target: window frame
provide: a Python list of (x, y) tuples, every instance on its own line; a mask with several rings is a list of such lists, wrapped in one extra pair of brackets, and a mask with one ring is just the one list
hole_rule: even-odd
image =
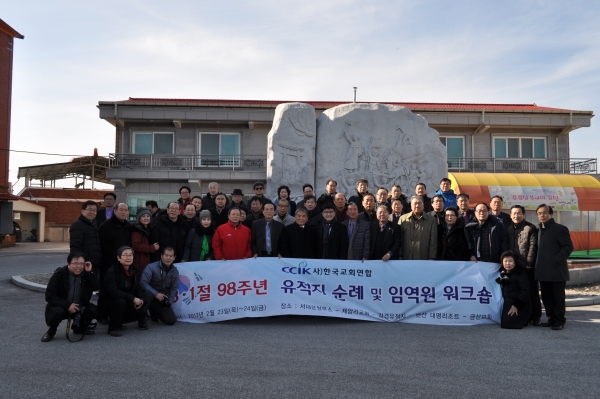
[[(226, 132), (204, 131), (198, 131), (198, 139), (197, 150), (198, 158), (195, 166), (206, 167), (241, 167), (242, 138), (242, 132)], [(201, 159), (205, 156), (202, 152), (202, 135), (219, 135), (219, 154), (208, 154), (207, 157), (206, 163)], [(222, 136), (237, 136), (237, 154), (222, 154)], [(214, 160), (215, 155), (219, 156), (217, 161)]]
[[(466, 136), (440, 135), (439, 136), (440, 139), (445, 139), (445, 144), (440, 141), (446, 149), (448, 168), (453, 169), (459, 169), (464, 168), (464, 164), (466, 157)], [(457, 160), (450, 161), (450, 158), (454, 159), (455, 157), (449, 157), (448, 155), (447, 138), (462, 139), (462, 156)]]
[[(131, 148), (132, 150), (132, 154), (141, 155), (175, 155), (175, 133), (171, 131), (133, 131), (132, 134), (132, 144)], [(171, 153), (163, 154), (156, 154), (154, 146), (155, 146), (155, 134), (168, 134), (172, 136), (172, 149)], [(149, 154), (144, 154), (135, 152), (136, 146), (136, 134), (152, 134), (152, 152)]]
[[(492, 136), (492, 159), (528, 159), (537, 160), (548, 159), (547, 137), (531, 136), (504, 136), (501, 135), (497, 136)], [(519, 139), (518, 148), (519, 153), (517, 158), (513, 158), (508, 156), (508, 139)], [(522, 139), (532, 139), (532, 153), (533, 157), (529, 158), (524, 158), (522, 155)], [(496, 157), (496, 139), (505, 139), (505, 148), (507, 156), (505, 157)], [(543, 140), (544, 144), (544, 156), (540, 158), (535, 158), (535, 140)]]

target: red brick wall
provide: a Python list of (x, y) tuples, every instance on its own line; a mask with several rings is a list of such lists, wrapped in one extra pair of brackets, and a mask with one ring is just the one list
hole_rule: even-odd
[(13, 38), (4, 32), (0, 32), (0, 193), (8, 193), (9, 159), (9, 152), (7, 151), (10, 147), (10, 124), (11, 102), (12, 76), (12, 64), (13, 56), (12, 52), (13, 44)]
[(57, 225), (63, 225), (70, 226), (81, 214), (81, 207), (84, 201), (80, 203), (76, 202), (60, 202), (42, 201), (38, 201), (37, 204), (42, 205), (46, 207), (46, 223), (53, 223)]

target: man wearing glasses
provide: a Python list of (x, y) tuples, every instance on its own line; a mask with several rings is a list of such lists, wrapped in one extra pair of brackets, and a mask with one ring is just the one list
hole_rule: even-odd
[(471, 257), (470, 261), (479, 261), (496, 263), (500, 263), (500, 255), (509, 249), (509, 241), (507, 232), (503, 225), (498, 219), (489, 217), (490, 209), (486, 203), (478, 203), (475, 208), (475, 216), (478, 221), (469, 223), (465, 228)]
[(161, 248), (161, 260), (150, 264), (143, 271), (140, 283), (143, 290), (152, 294), (152, 298), (148, 307), (152, 321), (160, 321), (168, 325), (173, 325), (177, 320), (171, 305), (175, 300), (179, 279), (179, 273), (177, 269), (173, 264), (176, 258), (174, 248), (170, 247)]
[(92, 271), (92, 264), (84, 258), (83, 253), (71, 251), (67, 258), (68, 265), (57, 269), (50, 279), (46, 289), (45, 298), (47, 302), (45, 313), (46, 324), (50, 327), (40, 340), (44, 342), (49, 342), (55, 337), (59, 323), (70, 317), (75, 318), (76, 313), (81, 313), (81, 325), (73, 325), (73, 333), (80, 334), (93, 335), (96, 331), (83, 328), (98, 316), (98, 308), (90, 302), (93, 292), (101, 288), (97, 277)]
[(80, 217), (70, 226), (70, 252), (81, 252), (92, 265), (92, 271), (98, 275), (101, 261), (101, 251), (99, 237), (97, 227), (97, 223), (95, 219), (97, 212), (98, 206), (96, 202), (90, 200), (83, 203)]
[[(266, 197), (264, 195), (264, 183), (262, 182), (255, 182), (253, 186), (254, 196), (259, 198), (261, 202), (261, 206), (267, 203), (271, 203), (272, 201)], [(251, 203), (252, 199), (248, 201), (247, 205), (247, 209), (251, 209)]]

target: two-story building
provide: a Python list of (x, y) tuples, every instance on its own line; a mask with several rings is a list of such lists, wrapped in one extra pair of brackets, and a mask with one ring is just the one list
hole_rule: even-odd
[[(148, 199), (156, 199), (163, 206), (170, 200), (176, 199), (179, 187), (185, 184), (191, 186), (193, 195), (206, 194), (208, 182), (215, 181), (221, 183), (221, 190), (229, 194), (235, 188), (242, 188), (245, 194), (251, 194), (254, 181), (266, 181), (267, 134), (271, 128), (276, 106), (284, 101), (129, 98), (123, 101), (100, 101), (98, 105), (100, 117), (115, 126), (115, 153), (110, 154), (111, 163), (106, 175), (114, 184), (117, 195), (136, 209)], [(596, 173), (596, 159), (578, 159), (570, 157), (569, 136), (574, 129), (590, 126), (593, 112), (545, 107), (534, 104), (451, 104), (429, 103), (387, 103), (406, 107), (426, 118), (430, 126), (440, 132), (440, 139), (447, 148), (449, 172), (571, 173)], [(325, 110), (342, 102), (307, 102), (316, 108), (317, 116)], [(315, 187), (320, 192), (325, 188)]]

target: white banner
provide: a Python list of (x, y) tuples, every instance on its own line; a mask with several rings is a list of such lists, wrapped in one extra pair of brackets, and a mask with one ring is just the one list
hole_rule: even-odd
[(551, 187), (529, 186), (488, 186), (491, 197), (498, 195), (504, 198), (503, 209), (508, 209), (514, 205), (521, 205), (527, 210), (535, 210), (537, 206), (543, 203), (550, 205), (556, 210), (578, 211), (578, 198), (575, 190), (571, 187)]
[(352, 261), (332, 260), (259, 258), (234, 261), (193, 262), (176, 264), (180, 274), (177, 298), (173, 307), (179, 321), (201, 323), (213, 322), (248, 317), (259, 317), (283, 315), (305, 315), (349, 318), (362, 320), (451, 325), (499, 324), (503, 302), (500, 287), (494, 280), (498, 275), (499, 264), (479, 262), (405, 261)]

